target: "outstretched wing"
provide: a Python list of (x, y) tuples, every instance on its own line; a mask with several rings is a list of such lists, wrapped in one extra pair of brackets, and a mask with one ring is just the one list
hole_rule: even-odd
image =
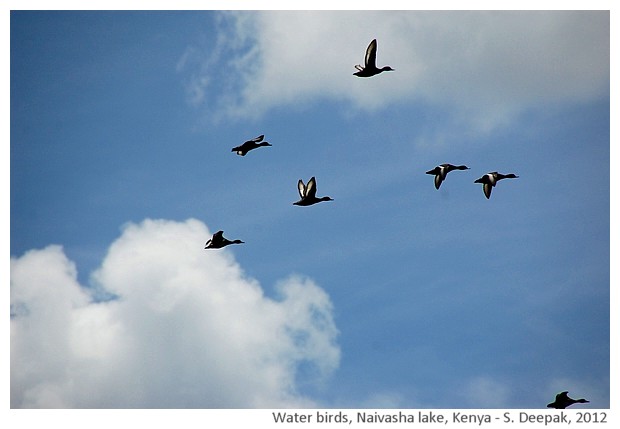
[(436, 173), (434, 180), (434, 184), (437, 190), (438, 189), (439, 189), (444, 179), (443, 179), (442, 175), (438, 173), (437, 175)]
[(307, 190), (307, 189), (302, 180), (300, 179), (298, 182), (298, 188), (299, 194), (302, 199), (305, 198)]
[(253, 138), (255, 139), (249, 140), (252, 142), (256, 142), (254, 143), (261, 142), (263, 140), (264, 136), (265, 135), (260, 135), (260, 136)]
[(489, 183), (485, 182), (484, 184), (483, 182), (483, 190), (484, 194), (488, 200), (490, 198), (492, 190), (492, 185)]
[(306, 187), (305, 196), (310, 198), (314, 198), (316, 194), (316, 180), (314, 176), (308, 181), (308, 183)]
[(220, 230), (213, 234), (211, 238), (205, 243), (205, 249), (210, 248), (219, 248), (223, 239), (223, 231)]
[(371, 68), (376, 67), (376, 59), (377, 43), (376, 39), (373, 39), (367, 48), (365, 58), (365, 67), (369, 67), (370, 66)]
[(557, 394), (556, 397), (556, 402), (566, 401), (569, 397), (568, 396), (568, 391), (564, 391), (562, 392)]

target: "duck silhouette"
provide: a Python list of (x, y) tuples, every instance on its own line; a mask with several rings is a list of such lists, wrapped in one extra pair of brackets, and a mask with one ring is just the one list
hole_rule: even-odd
[(379, 69), (376, 65), (377, 42), (374, 38), (368, 46), (366, 51), (365, 58), (365, 62), (364, 67), (358, 64), (355, 67), (358, 71), (352, 74), (359, 77), (370, 77), (376, 75), (385, 71), (395, 71), (389, 66), (385, 66)]
[(483, 184), (483, 192), (487, 199), (490, 199), (492, 189), (497, 183), (500, 180), (508, 178), (519, 178), (515, 174), (509, 173), (511, 174), (503, 174), (496, 172), (491, 172), (484, 175), (478, 179), (473, 182), (475, 183), (479, 183)]
[(245, 242), (238, 240), (229, 240), (223, 237), (223, 231), (221, 230), (213, 234), (212, 238), (207, 241), (205, 245), (205, 249), (219, 249), (231, 244), (241, 244)]
[(547, 408), (564, 409), (576, 403), (588, 403), (589, 401), (585, 399), (573, 399), (568, 396), (568, 391), (564, 391), (557, 394), (555, 398), (554, 402), (547, 404)]
[(236, 152), (239, 156), (244, 156), (250, 151), (259, 147), (264, 146), (273, 146), (268, 142), (263, 142), (264, 134), (259, 136), (255, 138), (245, 142), (241, 145), (233, 148), (231, 152)]
[(306, 186), (301, 179), (298, 182), (298, 188), (299, 194), (301, 199), (293, 204), (300, 206), (307, 206), (315, 204), (324, 201), (333, 201), (333, 199), (327, 196), (316, 198), (316, 180), (314, 176), (308, 181)]
[(447, 163), (443, 163), (445, 164), (441, 164), (433, 169), (426, 172), (428, 174), (435, 175), (434, 182), (436, 190), (440, 188), (441, 184), (446, 177), (449, 172), (455, 170), (465, 170), (470, 168), (462, 164), (458, 166)]

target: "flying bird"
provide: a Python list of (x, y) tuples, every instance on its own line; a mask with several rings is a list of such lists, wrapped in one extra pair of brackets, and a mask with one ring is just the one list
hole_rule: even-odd
[(212, 238), (207, 241), (205, 245), (205, 249), (219, 249), (231, 244), (241, 244), (245, 242), (239, 240), (235, 240), (231, 241), (223, 237), (223, 231), (221, 230), (213, 234)]
[(364, 67), (358, 64), (355, 67), (358, 71), (354, 73), (355, 76), (362, 77), (370, 77), (376, 75), (385, 71), (391, 71), (395, 70), (389, 66), (385, 66), (380, 69), (376, 67), (377, 40), (373, 39), (368, 46), (366, 51), (365, 58), (365, 62)]
[(560, 409), (564, 409), (576, 403), (588, 403), (589, 401), (585, 399), (573, 399), (568, 396), (568, 391), (564, 391), (557, 394), (555, 398), (554, 402), (548, 404), (547, 407), (550, 408)]
[(235, 152), (241, 156), (245, 156), (247, 152), (262, 146), (273, 146), (268, 142), (263, 142), (264, 136), (263, 134), (255, 138), (245, 142), (241, 145), (233, 148), (231, 152)]
[(298, 182), (298, 188), (299, 194), (301, 199), (293, 204), (300, 206), (307, 206), (315, 204), (324, 201), (333, 201), (333, 199), (327, 196), (316, 198), (316, 180), (313, 176), (308, 182), (306, 186), (301, 179)]
[(510, 173), (505, 175), (497, 172), (491, 172), (484, 175), (480, 178), (474, 181), (474, 183), (479, 183), (483, 184), (483, 191), (487, 199), (489, 199), (491, 195), (492, 188), (495, 186), (498, 181), (503, 179), (510, 178), (519, 178), (514, 174)]
[(449, 172), (455, 170), (465, 170), (470, 168), (464, 165), (457, 166), (447, 163), (445, 163), (438, 166), (433, 169), (426, 172), (428, 174), (435, 175), (434, 182), (436, 190), (440, 188), (441, 184), (446, 177)]

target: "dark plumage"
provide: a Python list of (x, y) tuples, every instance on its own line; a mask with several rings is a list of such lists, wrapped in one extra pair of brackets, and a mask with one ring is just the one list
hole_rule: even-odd
[(245, 156), (247, 152), (262, 146), (273, 146), (268, 142), (262, 142), (264, 135), (261, 135), (251, 140), (245, 142), (241, 145), (233, 148), (231, 152), (235, 152), (241, 156)]
[(492, 188), (495, 186), (498, 181), (507, 178), (519, 178), (514, 174), (510, 173), (505, 175), (497, 172), (491, 172), (486, 174), (480, 178), (474, 181), (474, 183), (479, 183), (483, 184), (483, 191), (487, 199), (489, 199), (491, 195)]
[(358, 64), (355, 67), (358, 71), (354, 73), (355, 76), (362, 77), (370, 77), (376, 75), (385, 71), (391, 71), (395, 70), (389, 66), (385, 66), (380, 69), (376, 67), (376, 61), (377, 43), (376, 39), (373, 39), (368, 46), (366, 51), (365, 58), (365, 63), (364, 67)]
[(564, 409), (576, 403), (588, 403), (589, 401), (585, 399), (573, 399), (568, 396), (568, 391), (564, 391), (557, 394), (555, 398), (554, 402), (547, 404), (547, 408)]
[(298, 182), (298, 188), (299, 194), (301, 199), (293, 204), (300, 206), (307, 206), (315, 204), (324, 201), (333, 201), (333, 199), (327, 196), (316, 198), (316, 180), (313, 176), (308, 182), (306, 186), (301, 179)]
[(445, 163), (438, 166), (433, 169), (426, 172), (428, 174), (435, 175), (434, 182), (436, 190), (440, 188), (441, 184), (446, 177), (449, 172), (455, 170), (465, 170), (470, 168), (464, 165), (457, 166)]
[(241, 244), (245, 242), (239, 240), (235, 240), (231, 241), (223, 237), (223, 231), (221, 230), (213, 234), (212, 238), (207, 241), (205, 245), (205, 249), (218, 249), (226, 246), (232, 244)]

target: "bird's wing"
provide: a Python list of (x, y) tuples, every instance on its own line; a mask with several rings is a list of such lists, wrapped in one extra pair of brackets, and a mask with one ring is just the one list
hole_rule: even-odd
[(255, 139), (253, 139), (249, 141), (256, 142), (261, 142), (263, 140), (264, 136), (265, 135), (260, 135), (260, 136), (253, 138)]
[(365, 58), (365, 67), (376, 67), (376, 58), (377, 44), (376, 39), (373, 39), (367, 48)]
[(221, 240), (223, 237), (223, 231), (221, 230), (214, 233), (212, 238), (214, 241)]
[(434, 180), (434, 182), (436, 189), (439, 189), (444, 179), (443, 178), (441, 174), (436, 174)]
[(483, 190), (484, 194), (488, 200), (490, 198), (492, 190), (492, 185), (488, 183), (484, 182), (486, 183), (483, 183)]
[(308, 182), (305, 193), (307, 198), (308, 197), (313, 198), (316, 194), (316, 181), (315, 177), (312, 177)]
[(298, 188), (299, 194), (302, 199), (306, 196), (306, 192), (307, 187), (306, 187), (301, 179), (299, 179), (298, 184)]
[(564, 391), (562, 392), (557, 394), (556, 397), (556, 402), (559, 401), (563, 401), (568, 399), (568, 391)]

